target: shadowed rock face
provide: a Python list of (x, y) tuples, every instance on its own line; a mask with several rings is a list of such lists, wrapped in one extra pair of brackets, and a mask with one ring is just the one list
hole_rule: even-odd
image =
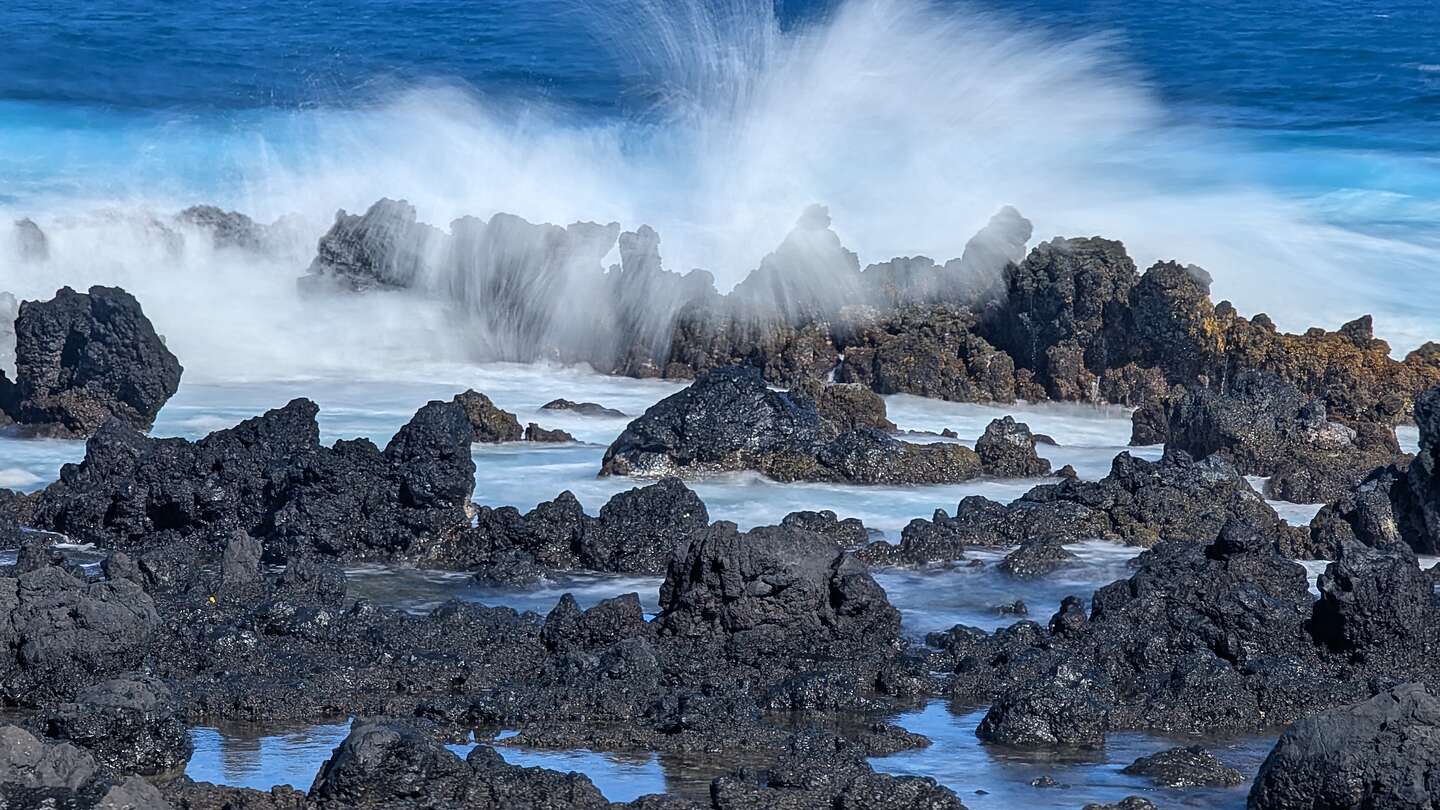
[(113, 417), (139, 430), (148, 430), (160, 409), (177, 390), (182, 370), (132, 296), (119, 288), (93, 287), (86, 293), (77, 293), (66, 287), (48, 302), (21, 303), (15, 326), (15, 380), (13, 384), (0, 374), (0, 406), (12, 420), (39, 432), (75, 437), (91, 435)]
[(1262, 766), (1250, 791), (1248, 807), (1254, 810), (1306, 810), (1317, 807), (1356, 810), (1381, 807), (1411, 810), (1434, 807), (1440, 800), (1440, 782), (1435, 778), (1440, 769), (1440, 703), (1422, 684), (1406, 684), (1354, 705), (1322, 712), (1293, 724), (1281, 737)]
[(1153, 424), (1163, 425), (1165, 446), (1185, 450), (1198, 459), (1217, 454), (1234, 464), (1243, 474), (1268, 476), (1267, 494), (1279, 499), (1307, 503), (1327, 501), (1349, 490), (1377, 468), (1388, 465), (1401, 454), (1392, 427), (1364, 422), (1354, 428), (1328, 420), (1323, 400), (1306, 395), (1272, 374), (1245, 371), (1223, 391), (1193, 387), (1172, 401), (1153, 401), (1135, 412), (1133, 444), (1144, 441)]
[(878, 397), (857, 407), (849, 389), (834, 397), (814, 387), (796, 392), (773, 392), (754, 369), (732, 368), (710, 372), (688, 388), (657, 403), (630, 424), (605, 453), (601, 474), (654, 476), (691, 475), (730, 470), (754, 469), (778, 480), (843, 481), (853, 483), (942, 483), (971, 479), (981, 473), (981, 463), (973, 451), (954, 443), (921, 445), (901, 442), (870, 424), (888, 424)]
[(114, 420), (88, 442), (84, 462), (63, 467), (60, 479), (37, 497), (34, 525), (69, 535), (73, 540), (124, 549), (151, 548), (181, 539), (217, 550), (236, 531), (263, 537), (269, 554), (283, 558), (290, 550), (310, 549), (348, 557), (410, 555), (469, 526), (466, 510), (473, 487), (474, 463), (469, 454), (471, 427), (459, 405), (433, 402), (419, 410), (382, 451), (367, 440), (341, 441), (328, 448), (319, 444), (315, 403), (299, 400), (195, 442), (178, 439), (151, 439)]

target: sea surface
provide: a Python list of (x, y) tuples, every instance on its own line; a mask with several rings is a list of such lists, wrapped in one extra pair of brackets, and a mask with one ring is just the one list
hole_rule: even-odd
[[(591, 512), (634, 482), (595, 477), (604, 448), (626, 422), (538, 411), (551, 398), (590, 399), (635, 415), (679, 386), (602, 377), (583, 369), (481, 363), (485, 337), (441, 302), (394, 295), (335, 302), (301, 299), (294, 288), (337, 209), (362, 210), (382, 196), (408, 199), (431, 224), (507, 211), (535, 221), (648, 223), (659, 229), (667, 268), (709, 268), (722, 289), (744, 277), (811, 203), (828, 204), (838, 235), (865, 263), (914, 254), (950, 259), (1000, 205), (1013, 204), (1036, 223), (1036, 239), (1099, 234), (1123, 240), (1141, 268), (1162, 257), (1200, 264), (1214, 276), (1214, 294), (1295, 331), (1370, 313), (1399, 356), (1440, 331), (1440, 11), (1431, 0), (1017, 0), (1013, 2), (749, 0), (217, 0), (203, 4), (125, 0), (9, 0), (0, 10), (0, 289), (39, 299), (62, 285), (119, 284), (134, 292), (187, 369), (179, 394), (163, 410), (154, 433), (195, 438), (302, 395), (318, 401), (324, 440), (366, 435), (382, 443), (423, 403), (473, 386), (525, 420), (571, 430), (577, 444), (476, 446), (478, 502), (526, 509), (569, 488)], [(928, 774), (954, 787), (971, 807), (1068, 807), (1148, 791), (1117, 770), (1171, 740), (1118, 734), (1093, 758), (1033, 758), (978, 744), (974, 708), (933, 704), (895, 720), (934, 739), (931, 748), (875, 761), (885, 771)], [(877, 574), (913, 636), (962, 622), (992, 628), (1017, 619), (994, 608), (1021, 598), (1042, 622), (1067, 593), (1083, 596), (1125, 573), (1132, 550), (1096, 542), (1073, 547), (1079, 560), (1049, 579), (1019, 584), (982, 565)], [(713, 518), (760, 526), (797, 509), (832, 509), (893, 540), (907, 522), (977, 493), (1008, 501), (1037, 481), (980, 481), (954, 487), (872, 488), (777, 484), (749, 474), (696, 482)], [(992, 417), (1009, 412), (1060, 442), (1041, 453), (1087, 478), (1101, 478), (1121, 450), (1154, 459), (1158, 448), (1128, 448), (1128, 413), (1074, 406), (966, 406), (890, 396), (890, 418), (926, 441), (948, 427), (972, 443)], [(232, 785), (307, 787), (350, 719), (309, 726), (196, 728), (191, 776)], [(575, 575), (521, 593), (481, 589), (465, 576), (403, 568), (357, 567), (349, 572), (353, 591), (420, 612), (451, 596), (545, 613), (568, 590), (584, 604), (633, 590), (654, 610), (657, 580)], [(719, 764), (499, 746), (511, 761), (586, 771), (612, 800), (670, 788), (699, 793)], [(284, 236), (266, 256), (215, 250), (188, 231), (179, 244), (156, 223), (191, 204), (212, 203), (283, 224)], [(0, 439), (0, 487), (38, 490), (84, 454), (83, 442)], [(9, 220), (30, 216), (49, 236), (50, 258), (39, 265), (14, 262)], [(1270, 744), (1270, 736), (1210, 742), (1222, 758), (1251, 775)], [(1244, 789), (1185, 795), (1147, 792), (1163, 806), (1243, 807)], [(1304, 523), (1315, 505), (1277, 505), (1290, 521)], [(1034, 789), (1029, 780), (1048, 774), (1063, 787)]]

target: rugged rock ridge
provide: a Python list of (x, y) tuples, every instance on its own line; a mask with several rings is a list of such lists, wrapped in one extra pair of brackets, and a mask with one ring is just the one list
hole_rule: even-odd
[(14, 323), (16, 380), (12, 381), (0, 370), (0, 419), (19, 423), (27, 431), (69, 437), (90, 436), (110, 419), (117, 419), (141, 431), (148, 430), (162, 406), (177, 390), (182, 370), (177, 358), (168, 350), (136, 300), (122, 289), (96, 286), (83, 294), (64, 287), (48, 302), (23, 302)]
[[(647, 226), (622, 234), (617, 224), (535, 225), (507, 215), (456, 220), (448, 233), (418, 223), (411, 205), (383, 199), (362, 216), (339, 214), (303, 281), (306, 289), (417, 289), (467, 307), (482, 325), (486, 352), (500, 359), (584, 361), (604, 371), (642, 377), (689, 378), (734, 365), (755, 367), (769, 383), (791, 387), (809, 378), (864, 383), (880, 393), (911, 393), (959, 401), (1012, 402), (1018, 397), (1136, 404), (1164, 395), (1171, 385), (1208, 387), (1225, 394), (1244, 371), (1266, 371), (1322, 402), (1340, 422), (1390, 424), (1408, 418), (1414, 395), (1440, 381), (1440, 349), (1428, 344), (1396, 362), (1364, 316), (1332, 332), (1314, 328), (1300, 335), (1280, 334), (1265, 315), (1242, 318), (1228, 302), (1211, 303), (1209, 274), (1197, 267), (1161, 261), (1140, 275), (1121, 243), (1098, 237), (1050, 240), (1025, 253), (1032, 226), (1013, 209), (1004, 208), (967, 245), (962, 257), (940, 265), (927, 257), (904, 257), (860, 269), (858, 259), (840, 243), (824, 207), (808, 208), (783, 243), (730, 293), (721, 296), (704, 270), (681, 275), (662, 268), (658, 235)], [(599, 260), (618, 243), (621, 263), (605, 271)], [(568, 312), (566, 301), (585, 300), (584, 313)]]
[(1134, 443), (1143, 443), (1151, 430), (1163, 426), (1165, 447), (1181, 449), (1200, 459), (1216, 454), (1232, 463), (1245, 475), (1267, 476), (1266, 494), (1277, 499), (1305, 503), (1326, 502), (1351, 489), (1373, 471), (1394, 461), (1401, 455), (1392, 426), (1364, 421), (1354, 427), (1328, 420), (1324, 401), (1305, 394), (1272, 374), (1248, 371), (1240, 373), (1226, 392), (1196, 386), (1169, 400), (1154, 400), (1134, 412)]
[(466, 529), (475, 468), (469, 452), (472, 428), (459, 405), (435, 401), (421, 408), (382, 451), (366, 439), (337, 442), (332, 448), (320, 445), (315, 403), (298, 398), (285, 406), (195, 441), (149, 438), (114, 419), (87, 442), (85, 461), (62, 468), (60, 479), (34, 498), (33, 526), (108, 548), (144, 550), (180, 541), (217, 550), (237, 531), (263, 538), (267, 553), (277, 558), (306, 549), (353, 558), (413, 555)]

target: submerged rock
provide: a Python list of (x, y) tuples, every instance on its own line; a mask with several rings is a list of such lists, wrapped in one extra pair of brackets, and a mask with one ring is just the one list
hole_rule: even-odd
[(575, 437), (564, 430), (544, 428), (533, 422), (527, 425), (524, 434), (524, 441), (548, 443), (572, 443), (576, 441)]
[(585, 416), (610, 417), (623, 417), (627, 415), (621, 411), (591, 402), (575, 402), (563, 398), (553, 400), (541, 406), (541, 410), (560, 410), (573, 412)]
[(662, 632), (681, 637), (731, 636), (744, 634), (758, 639), (783, 636), (808, 649), (842, 648), (873, 649), (893, 643), (899, 636), (900, 616), (862, 564), (821, 535), (783, 527), (762, 527), (743, 534), (731, 523), (720, 521), (692, 538), (673, 556), (660, 594)]
[[(859, 483), (939, 483), (969, 480), (981, 472), (978, 457), (966, 447), (950, 444), (919, 445), (901, 442), (874, 427), (848, 427), (858, 420), (853, 409), (845, 409), (839, 424), (821, 415), (813, 391), (798, 396), (771, 390), (754, 369), (735, 368), (712, 371), (683, 391), (662, 400), (629, 425), (606, 451), (602, 467), (603, 475), (691, 475), (742, 469), (756, 470), (780, 481), (808, 480)], [(865, 420), (874, 421), (873, 411)]]
[(1282, 735), (1260, 769), (1251, 790), (1248, 805), (1252, 810), (1310, 810), (1317, 807), (1351, 810), (1380, 807), (1419, 810), (1440, 804), (1440, 787), (1434, 776), (1440, 769), (1440, 703), (1422, 684), (1406, 684), (1354, 705), (1323, 712), (1298, 721)]
[(1121, 773), (1146, 777), (1159, 786), (1171, 788), (1228, 787), (1241, 784), (1245, 779), (1238, 770), (1225, 765), (1212, 753), (1197, 745), (1171, 749), (1139, 758), (1123, 769)]
[(16, 422), (39, 431), (73, 437), (91, 435), (112, 418), (139, 430), (148, 430), (160, 409), (177, 390), (182, 370), (133, 297), (119, 288), (96, 287), (83, 294), (63, 287), (50, 302), (23, 302), (16, 321), (15, 378), (13, 384), (0, 374), (0, 407)]

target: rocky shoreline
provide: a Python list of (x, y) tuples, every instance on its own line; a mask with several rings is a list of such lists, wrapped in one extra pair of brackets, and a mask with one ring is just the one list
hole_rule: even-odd
[[(866, 759), (928, 744), (889, 719), (930, 699), (987, 709), (976, 735), (995, 747), (1045, 751), (1098, 749), (1112, 732), (1285, 732), (1251, 786), (1251, 809), (1427, 807), (1440, 802), (1425, 744), (1440, 731), (1440, 602), (1417, 557), (1440, 550), (1440, 356), (1430, 346), (1396, 362), (1365, 321), (1293, 337), (1210, 301), (1204, 271), (1163, 262), (1139, 276), (1120, 243), (1097, 239), (1047, 241), (1025, 254), (1030, 224), (1004, 210), (955, 262), (897, 261), (861, 271), (818, 209), (729, 296), (661, 268), (654, 231), (595, 226), (535, 226), (513, 217), (455, 223), (448, 234), (417, 223), (407, 205), (385, 201), (362, 217), (339, 216), (306, 280), (310, 294), (379, 294), (413, 285), (427, 256), (483, 256), (482, 245), (523, 237), (546, 245), (537, 279), (589, 273), (619, 314), (666, 295), (679, 303), (663, 325), (621, 317), (613, 372), (694, 379), (635, 418), (607, 449), (596, 475), (642, 478), (591, 515), (569, 491), (526, 511), (477, 506), (472, 442), (565, 441), (559, 432), (520, 422), (475, 390), (423, 405), (383, 448), (365, 439), (321, 443), (316, 404), (302, 398), (194, 441), (146, 435), (180, 381), (181, 367), (132, 296), (103, 286), (16, 308), (14, 380), (0, 375), (0, 409), (17, 435), (87, 437), (85, 457), (35, 494), (0, 491), (0, 547), (17, 555), (0, 573), (6, 643), (0, 685), (12, 722), (0, 727), (0, 792), (9, 808), (613, 807), (585, 776), (508, 765), (486, 741), (504, 729), (528, 747), (626, 752), (740, 752), (766, 765), (715, 778), (706, 803), (678, 796), (644, 797), (623, 807), (963, 808), (959, 794), (930, 778), (879, 774)], [(1066, 562), (1071, 544), (1096, 538), (1143, 548), (1126, 577), (992, 632), (962, 625), (916, 639), (873, 573), (883, 568), (965, 564), (973, 549), (1004, 551), (996, 570), (1016, 579), (1043, 578)], [(1157, 462), (1122, 453), (1099, 481), (1049, 468), (1027, 424), (997, 417), (971, 445), (897, 435), (881, 393), (973, 400), (1057, 399), (1134, 404), (1134, 444), (1166, 444)], [(1009, 504), (974, 496), (882, 540), (845, 515), (802, 511), (746, 531), (711, 514), (685, 480), (731, 471), (846, 486), (935, 484), (984, 478), (1046, 479)], [(545, 616), (453, 600), (417, 615), (351, 595), (344, 565), (372, 561), (462, 571), (480, 582), (516, 587), (577, 570), (664, 576), (654, 616), (630, 593), (584, 608), (567, 594)], [(351, 716), (352, 729), (306, 791), (220, 788), (183, 777), (194, 723), (219, 720), (314, 720)], [(1134, 763), (1135, 772), (1171, 787), (1235, 784), (1241, 778), (1204, 749), (1178, 748)], [(505, 306), (513, 332), (565, 359), (550, 312)], [(242, 251), (264, 243), (253, 222), (205, 209), (194, 220)], [(1290, 526), (1264, 498), (1327, 502), (1308, 526)], [(99, 566), (80, 565), (54, 546), (58, 538), (95, 547)], [(1419, 453), (1402, 453), (1393, 425), (1409, 419), (1419, 427)], [(602, 405), (557, 400), (546, 408), (615, 417)], [(1332, 559), (1312, 590), (1302, 560)], [(613, 242), (623, 258), (614, 276), (597, 270)], [(471, 737), (482, 742), (462, 760), (443, 743)], [(823, 290), (798, 262), (832, 273)]]

